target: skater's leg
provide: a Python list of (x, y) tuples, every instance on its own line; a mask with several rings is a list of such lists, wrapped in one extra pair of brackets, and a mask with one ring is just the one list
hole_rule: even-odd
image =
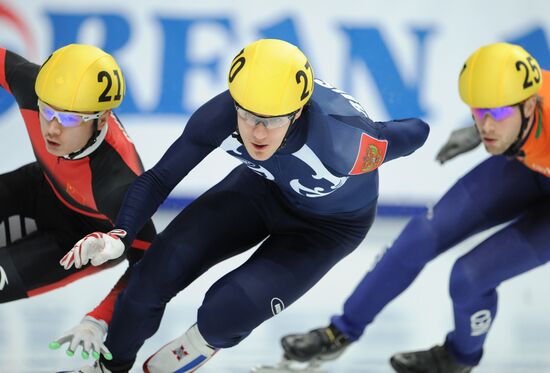
[(397, 354), (392, 357), (391, 362), (398, 372), (402, 373), (424, 371), (460, 373), (469, 371), (480, 362), (486, 337), (496, 315), (497, 305), (497, 287), (502, 282), (550, 261), (550, 232), (547, 228), (550, 224), (550, 218), (547, 213), (550, 208), (550, 201), (540, 200), (538, 204), (525, 213), (518, 221), (504, 228), (456, 261), (451, 274), (450, 287), (455, 317), (455, 330), (448, 334), (444, 346), (438, 346), (431, 350)]
[(433, 213), (413, 218), (377, 264), (363, 279), (345, 303), (343, 314), (332, 318), (332, 323), (352, 340), (357, 340), (382, 309), (409, 286), (428, 262), (440, 254), (473, 234), (513, 219), (540, 198), (541, 192), (537, 174), (516, 161), (497, 156), (487, 159), (459, 180), (441, 199), (434, 207)]
[(254, 198), (262, 197), (252, 181), (238, 175), (240, 171), (236, 169), (227, 178), (184, 209), (155, 240), (140, 262), (136, 264), (127, 287), (118, 298), (106, 343), (113, 356), (113, 361), (104, 361), (105, 365), (113, 370), (132, 366), (138, 350), (146, 339), (158, 329), (167, 302), (181, 290), (209, 268), (220, 261), (249, 249), (266, 237), (268, 233)]
[(453, 302), (455, 325), (455, 330), (447, 335), (446, 346), (456, 359), (463, 364), (478, 365), (482, 355), (484, 342), (497, 313), (497, 287), (503, 282), (544, 264), (550, 260), (550, 217), (548, 213), (550, 209), (550, 200), (542, 201), (530, 210), (516, 222), (493, 235), (464, 256), (457, 260), (452, 270), (450, 283), (450, 292)]

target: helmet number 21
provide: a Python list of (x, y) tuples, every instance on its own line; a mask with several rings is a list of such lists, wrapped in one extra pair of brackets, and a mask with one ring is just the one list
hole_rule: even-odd
[(117, 82), (117, 94), (113, 97), (107, 93), (111, 90), (112, 84), (112, 76), (106, 71), (101, 71), (98, 73), (97, 80), (100, 83), (106, 79), (107, 83), (106, 87), (98, 98), (98, 102), (107, 102), (112, 100), (117, 101), (121, 99), (121, 81), (119, 71), (115, 69), (113, 72), (116, 78)]
[(522, 69), (525, 71), (525, 77), (523, 85), (523, 88), (526, 89), (532, 86), (534, 82), (530, 78), (530, 70), (536, 74), (533, 78), (536, 84), (540, 82), (541, 74), (539, 68), (533, 62), (533, 57), (527, 57), (528, 67), (525, 62), (520, 60), (516, 62), (516, 70), (519, 71)]
[[(296, 74), (295, 79), (296, 77), (296, 83), (300, 83), (303, 77), (304, 83), (304, 87), (301, 95), (300, 100), (303, 100), (309, 96), (309, 90), (307, 89), (309, 84), (307, 75), (305, 71), (301, 70), (299, 70)], [(305, 65), (305, 69), (310, 69), (310, 65), (308, 60)]]

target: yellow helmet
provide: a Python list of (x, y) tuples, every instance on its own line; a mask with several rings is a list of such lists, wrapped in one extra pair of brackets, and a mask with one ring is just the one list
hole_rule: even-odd
[(257, 114), (267, 116), (277, 116), (289, 114), (297, 110), (306, 104), (311, 96), (314, 88), (313, 71), (306, 56), (295, 46), (287, 42), (276, 39), (260, 39), (248, 45), (233, 59), (228, 76), (228, 83), (231, 96), (242, 108)]
[(542, 84), (541, 70), (536, 60), (520, 46), (506, 43), (494, 43), (480, 48), (469, 57), (463, 67), (459, 77), (459, 91), (461, 99), (470, 107), (481, 108), (493, 108), (512, 105), (519, 103), (538, 92)]
[(100, 49), (90, 45), (70, 44), (53, 52), (40, 68), (35, 85), (36, 94), (40, 100), (64, 110), (78, 112), (101, 111), (118, 107), (121, 103), (125, 93), (125, 81), (120, 68), (112, 56)]

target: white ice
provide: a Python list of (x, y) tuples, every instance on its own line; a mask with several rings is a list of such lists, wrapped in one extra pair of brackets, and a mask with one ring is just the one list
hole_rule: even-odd
[[(360, 341), (351, 346), (338, 361), (326, 364), (323, 368), (332, 373), (350, 372), (392, 373), (387, 360), (395, 352), (429, 347), (441, 342), (452, 325), (451, 303), (448, 294), (448, 278), (452, 262), (484, 237), (478, 236), (461, 244), (430, 263), (407, 291), (385, 308)], [(106, 294), (125, 268), (124, 264), (41, 296), (0, 305), (0, 373), (52, 372), (80, 367), (91, 362), (81, 359), (78, 352), (73, 358), (67, 357), (62, 350), (50, 351), (47, 344), (72, 326)], [(339, 312), (344, 301), (364, 274), (373, 264), (377, 254), (394, 239), (405, 224), (406, 219), (378, 219), (363, 244), (334, 268), (304, 297), (277, 316), (258, 327), (249, 337), (236, 347), (221, 351), (199, 371), (203, 373), (225, 373), (248, 372), (254, 365), (279, 362), (281, 355), (278, 338), (288, 333), (299, 332), (326, 325), (331, 314)], [(487, 339), (484, 359), (475, 373), (539, 373), (550, 372), (550, 272), (547, 265), (500, 285), (499, 294), (500, 300), (497, 318)], [(132, 372), (141, 372), (141, 365), (146, 358), (164, 344), (184, 332), (196, 320), (196, 312), (206, 290), (215, 280), (248, 257), (248, 253), (216, 266), (183, 291), (170, 303), (158, 332), (144, 343)], [(155, 216), (156, 223), (162, 229), (174, 214), (162, 212)]]

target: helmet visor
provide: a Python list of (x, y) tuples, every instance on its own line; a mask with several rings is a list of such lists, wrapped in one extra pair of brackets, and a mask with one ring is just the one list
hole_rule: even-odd
[(492, 117), (497, 121), (500, 121), (509, 117), (514, 113), (514, 108), (515, 104), (511, 106), (506, 106), (494, 108), (471, 108), (471, 111), (474, 117), (478, 120), (483, 120), (486, 115), (490, 115)]
[(38, 99), (38, 106), (40, 114), (49, 122), (56, 118), (59, 123), (64, 127), (75, 127), (81, 124), (81, 123), (100, 118), (106, 111), (102, 111), (97, 113), (91, 114), (86, 114), (62, 111), (58, 111), (54, 109), (45, 103)]
[(267, 129), (274, 128), (279, 128), (284, 126), (290, 124), (296, 115), (297, 111), (286, 115), (280, 116), (266, 117), (257, 115), (241, 107), (235, 102), (235, 107), (238, 115), (242, 120), (245, 123), (253, 127), (259, 124), (263, 124)]

